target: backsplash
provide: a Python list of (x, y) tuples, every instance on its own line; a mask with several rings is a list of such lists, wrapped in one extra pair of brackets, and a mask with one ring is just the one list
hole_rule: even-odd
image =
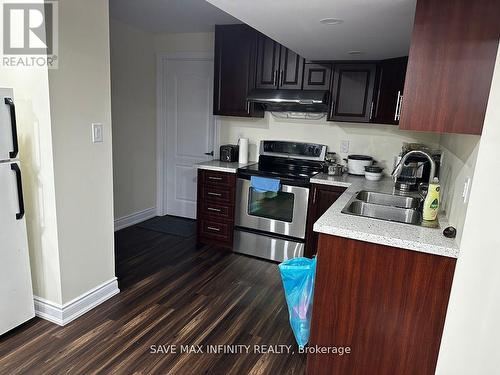
[(460, 243), (464, 225), (468, 202), (464, 202), (462, 195), (464, 190), (464, 184), (467, 178), (470, 178), (472, 183), (478, 150), (481, 137), (474, 135), (450, 134), (442, 134), (441, 137), (440, 147), (443, 151), (443, 162), (440, 175), (442, 190), (442, 202), (441, 209), (445, 211), (451, 225), (457, 228), (457, 241)]
[[(433, 147), (439, 147), (440, 134), (400, 131), (397, 126), (389, 125), (353, 123), (342, 123), (328, 122), (324, 119), (320, 120), (304, 120), (276, 119), (267, 111), (263, 119), (252, 119), (219, 117), (220, 131), (219, 136), (220, 144), (236, 143), (239, 137), (250, 138), (250, 151), (249, 160), (257, 160), (259, 143), (262, 139), (297, 141), (318, 143), (327, 145), (329, 150), (335, 152), (343, 158), (350, 154), (363, 154), (373, 156), (378, 163), (385, 168), (384, 172), (389, 175), (392, 171), (394, 158), (401, 150), (402, 142), (420, 142)], [(349, 152), (340, 154), (340, 149), (342, 140), (349, 140)]]

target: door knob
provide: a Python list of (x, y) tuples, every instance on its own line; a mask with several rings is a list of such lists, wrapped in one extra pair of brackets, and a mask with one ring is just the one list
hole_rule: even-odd
[(214, 151), (212, 150), (213, 151), (204, 153), (205, 155), (210, 156), (214, 156)]

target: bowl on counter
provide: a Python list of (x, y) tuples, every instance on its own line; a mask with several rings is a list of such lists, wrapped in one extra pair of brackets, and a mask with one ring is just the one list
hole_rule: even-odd
[(378, 181), (382, 179), (383, 175), (383, 168), (378, 166), (374, 166), (373, 165), (369, 166), (365, 166), (365, 172), (364, 174), (366, 179), (370, 181)]

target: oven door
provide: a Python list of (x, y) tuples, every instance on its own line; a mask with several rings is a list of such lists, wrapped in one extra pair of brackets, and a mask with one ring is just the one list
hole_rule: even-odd
[(250, 186), (250, 180), (238, 178), (237, 182), (235, 216), (235, 225), (241, 227), (246, 228), (303, 239), (305, 238), (306, 222), (308, 204), (309, 188), (281, 184), (281, 190), (277, 192), (266, 192), (262, 193), (257, 191)]

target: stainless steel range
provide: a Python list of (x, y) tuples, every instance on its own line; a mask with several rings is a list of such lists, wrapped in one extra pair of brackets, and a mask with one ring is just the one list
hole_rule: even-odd
[[(235, 215), (234, 251), (245, 254), (273, 260), (280, 261), (303, 255), (305, 238), (310, 178), (323, 170), (327, 146), (318, 144), (277, 141), (261, 141), (259, 163), (238, 169)], [(252, 176), (258, 176), (276, 179), (280, 179), (280, 189), (276, 192), (262, 192), (252, 187), (250, 181)]]

